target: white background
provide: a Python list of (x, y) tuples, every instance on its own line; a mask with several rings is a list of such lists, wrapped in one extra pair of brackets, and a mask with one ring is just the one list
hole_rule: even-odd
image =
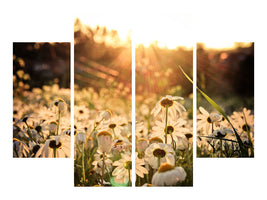
[[(260, 1), (202, 1), (161, 1), (127, 1), (106, 1), (66, 2), (46, 1), (42, 3), (38, 1), (29, 1), (0, 2), (0, 10), (1, 20), (0, 43), (0, 61), (1, 99), (0, 120), (1, 124), (0, 151), (1, 155), (0, 184), (0, 199), (7, 199), (117, 199), (167, 199), (242, 199), (266, 198), (266, 159), (267, 134), (266, 127), (266, 80), (266, 21), (267, 17), (265, 4)], [(193, 33), (193, 41), (202, 42), (211, 38), (219, 41), (255, 42), (255, 159), (196, 159), (194, 154), (194, 187), (152, 188), (101, 188), (92, 187), (78, 188), (73, 186), (73, 157), (69, 159), (12, 159), (12, 48), (13, 42), (43, 42), (47, 41), (60, 42), (73, 42), (73, 26), (75, 18), (78, 12), (99, 13), (106, 15), (121, 15), (122, 19), (125, 14), (134, 21), (134, 16), (141, 13), (149, 15), (164, 15), (164, 13), (184, 13), (192, 15), (194, 20)]]

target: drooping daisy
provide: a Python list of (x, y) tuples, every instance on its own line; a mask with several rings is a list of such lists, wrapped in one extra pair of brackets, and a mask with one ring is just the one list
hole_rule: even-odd
[(56, 112), (58, 112), (63, 113), (67, 108), (66, 104), (64, 100), (60, 98), (59, 98), (55, 100), (50, 104), (50, 106), (53, 110), (54, 109), (56, 108)]
[(113, 165), (114, 166), (116, 166), (117, 167), (113, 170), (112, 175), (116, 177), (117, 180), (123, 180), (124, 183), (129, 183), (131, 181), (132, 167), (132, 162), (131, 155), (130, 155), (126, 153), (121, 155), (123, 157), (119, 160), (114, 162)]
[(197, 115), (197, 129), (198, 131), (203, 130), (203, 134), (205, 135), (209, 135), (212, 131), (212, 125), (213, 123), (214, 127), (218, 125), (221, 120), (223, 120), (223, 118), (220, 114), (214, 113), (208, 113), (203, 107), (199, 107), (200, 114)]
[(168, 113), (171, 117), (175, 115), (176, 115), (177, 111), (180, 116), (181, 116), (183, 111), (187, 111), (186, 110), (183, 105), (177, 102), (176, 100), (183, 100), (183, 98), (181, 97), (168, 95), (164, 97), (158, 102), (157, 102), (156, 106), (152, 109), (151, 113), (155, 118), (162, 110), (162, 118), (164, 119), (166, 115), (166, 108), (168, 108)]
[[(102, 176), (104, 172), (104, 174), (109, 173), (111, 172), (113, 167), (112, 166), (112, 162), (113, 164), (112, 160), (108, 159), (110, 158), (110, 155), (108, 154), (103, 155), (103, 153), (99, 151), (98, 152), (94, 154), (94, 162), (93, 160), (92, 164), (94, 167), (93, 169), (96, 173), (101, 175)], [(103, 156), (105, 156), (104, 159), (104, 171), (103, 170)]]
[(102, 131), (97, 134), (98, 148), (102, 153), (110, 153), (113, 143), (113, 139), (111, 134), (107, 131)]
[(86, 136), (84, 132), (80, 132), (76, 134), (75, 139), (75, 143), (78, 145), (85, 144), (86, 142)]
[(24, 157), (28, 157), (28, 156), (30, 152), (29, 147), (23, 142), (15, 138), (13, 138), (13, 157), (20, 157), (18, 158)]
[(152, 143), (145, 151), (145, 161), (153, 168), (157, 170), (161, 163), (169, 162), (167, 163), (174, 165), (175, 161), (175, 156), (174, 158), (175, 153), (170, 144), (156, 143)]
[(136, 149), (139, 154), (143, 154), (146, 149), (149, 145), (149, 141), (145, 138), (139, 138), (136, 142)]
[(51, 136), (51, 138), (46, 140), (46, 141), (40, 148), (36, 154), (35, 157), (59, 157), (61, 158), (70, 157), (70, 137), (68, 136), (62, 135), (60, 136)]
[(157, 172), (153, 175), (152, 180), (152, 185), (155, 186), (174, 186), (184, 181), (185, 180), (187, 175), (185, 171), (182, 167), (175, 167), (172, 165), (168, 163), (162, 163)]

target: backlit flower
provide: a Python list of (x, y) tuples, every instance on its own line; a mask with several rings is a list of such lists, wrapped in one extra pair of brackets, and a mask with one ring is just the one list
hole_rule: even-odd
[(28, 157), (28, 156), (30, 152), (29, 147), (23, 142), (15, 138), (13, 138), (13, 157)]
[(211, 114), (206, 111), (203, 107), (199, 107), (200, 114), (197, 115), (197, 131), (202, 130), (204, 131), (204, 135), (207, 135), (211, 133), (212, 131), (212, 125), (213, 123), (214, 127), (220, 124), (218, 123), (224, 118), (219, 114), (215, 113), (211, 113)]
[[(103, 153), (99, 152), (97, 152), (96, 154), (95, 152), (94, 158), (94, 162), (93, 160), (92, 165), (95, 167), (93, 168), (95, 172), (101, 175), (102, 175), (103, 171), (102, 172), (103, 168)], [(110, 155), (109, 154), (105, 154), (104, 161), (105, 165), (104, 174), (109, 173), (111, 172), (113, 167), (112, 166), (112, 160), (109, 159)]]
[(52, 136), (51, 138), (46, 140), (46, 141), (40, 148), (36, 154), (35, 157), (59, 157), (61, 158), (70, 157), (70, 137), (68, 136), (63, 135), (61, 136)]
[(190, 132), (190, 130), (189, 129), (184, 127), (186, 123), (186, 121), (181, 118), (180, 118), (176, 120), (177, 121), (171, 120), (169, 122), (167, 128), (165, 128), (165, 122), (161, 121), (157, 121), (155, 122), (155, 126), (153, 126), (152, 131), (151, 138), (158, 137), (164, 140), (165, 134), (167, 134), (167, 142), (168, 144), (172, 144), (172, 137), (176, 145), (176, 149), (183, 150), (188, 147), (188, 141), (185, 135), (185, 134)]
[(174, 186), (184, 181), (185, 180), (187, 175), (185, 171), (182, 167), (175, 167), (172, 165), (168, 163), (162, 163), (157, 172), (153, 175), (152, 180), (152, 185), (155, 186)]
[(107, 131), (102, 131), (97, 134), (98, 148), (102, 153), (109, 153), (111, 150), (113, 142), (112, 135)]
[(233, 112), (232, 116), (231, 117), (234, 128), (236, 128), (238, 133), (239, 133), (241, 137), (247, 137), (247, 130), (252, 136), (253, 138), (254, 134), (254, 116), (255, 115), (251, 114), (251, 110), (249, 110), (245, 108), (243, 108), (242, 112)]
[(132, 160), (130, 155), (128, 154), (122, 154), (122, 159), (119, 160), (114, 162), (113, 165), (114, 166), (116, 166), (117, 167), (113, 170), (112, 175), (116, 177), (117, 181), (118, 180), (124, 179), (123, 180), (124, 183), (128, 183), (131, 179), (132, 169)]
[(136, 175), (137, 175), (142, 178), (144, 178), (144, 174), (148, 174), (148, 170), (144, 167), (145, 163), (144, 159), (142, 159), (138, 158), (138, 154), (136, 151), (135, 156), (135, 171)]
[(164, 163), (167, 162), (173, 165), (174, 165), (175, 161), (175, 156), (174, 158), (175, 153), (170, 144), (156, 143), (152, 143), (145, 151), (145, 160), (152, 168), (156, 169), (158, 168), (160, 163)]
[(172, 117), (176, 115), (177, 113), (181, 116), (183, 111), (187, 111), (186, 110), (183, 105), (177, 102), (176, 100), (183, 100), (183, 98), (181, 97), (168, 95), (164, 97), (158, 102), (157, 102), (156, 106), (152, 109), (151, 114), (155, 117), (161, 112), (163, 113), (162, 117), (165, 118), (166, 114), (166, 108), (168, 108), (168, 114)]

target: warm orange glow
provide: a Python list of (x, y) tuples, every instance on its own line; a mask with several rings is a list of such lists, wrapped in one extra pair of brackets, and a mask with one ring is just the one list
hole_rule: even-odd
[(138, 13), (138, 14), (131, 17), (114, 15), (109, 16), (95, 15), (91, 15), (87, 14), (78, 16), (82, 23), (90, 26), (93, 28), (98, 26), (105, 26), (109, 30), (113, 29), (117, 31), (119, 36), (122, 41), (128, 41), (130, 36), (137, 45), (142, 43), (146, 48), (152, 43), (157, 43), (158, 46), (163, 48), (166, 47), (170, 49), (174, 49), (177, 47), (181, 47), (192, 48), (193, 44), (193, 23), (192, 17), (188, 15), (162, 14), (161, 15), (155, 14), (142, 14)]
[[(119, 16), (115, 15), (111, 15), (107, 17), (106, 15), (95, 14), (89, 15), (91, 14), (78, 14), (80, 15), (76, 17), (79, 18), (81, 20), (82, 24), (88, 25), (92, 28), (96, 28), (98, 26), (107, 28), (107, 30), (116, 30), (118, 34), (120, 39), (124, 42), (128, 41), (130, 37), (131, 33), (130, 23), (127, 19), (121, 20), (122, 18)], [(113, 42), (111, 38), (110, 40), (111, 41), (106, 41), (111, 43)], [(100, 38), (94, 38), (98, 40)]]
[(188, 48), (192, 48), (193, 44), (193, 30), (192, 21), (193, 21), (191, 17), (186, 15), (176, 15), (166, 14), (142, 15), (138, 14), (134, 20), (133, 37), (136, 44), (143, 44), (147, 47), (152, 43), (156, 42), (159, 47), (166, 47), (170, 49), (173, 49), (179, 46), (183, 46)]
[(208, 49), (233, 49), (237, 47), (238, 46), (244, 47), (248, 47), (251, 46), (251, 42), (242, 42), (244, 43), (236, 42), (232, 42), (216, 41), (204, 41), (206, 42), (200, 43), (204, 44), (204, 47)]

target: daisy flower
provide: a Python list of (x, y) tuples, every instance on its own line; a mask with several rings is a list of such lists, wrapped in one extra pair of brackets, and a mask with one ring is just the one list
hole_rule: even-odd
[(98, 151), (98, 152), (94, 154), (94, 161), (92, 163), (93, 167), (94, 166), (93, 170), (98, 174), (102, 176), (103, 170), (102, 171), (103, 165), (103, 156), (105, 156), (104, 159), (105, 168), (104, 170), (104, 174), (109, 173), (111, 172), (113, 167), (112, 164), (112, 160), (109, 159), (110, 155), (107, 154), (103, 155), (103, 153), (102, 153)]
[(135, 171), (136, 175), (137, 175), (142, 178), (144, 178), (144, 174), (148, 174), (148, 170), (144, 167), (142, 167), (146, 164), (145, 163), (144, 159), (142, 159), (138, 158), (138, 154), (136, 151), (135, 156)]
[(173, 165), (175, 164), (175, 156), (174, 158), (175, 153), (170, 144), (156, 143), (152, 143), (145, 151), (145, 160), (152, 168), (156, 169), (161, 165), (159, 164), (167, 162)]
[(212, 124), (215, 124), (213, 125), (218, 126), (220, 121), (224, 119), (223, 118), (220, 114), (212, 113), (211, 114), (206, 111), (203, 107), (199, 107), (200, 114), (197, 115), (197, 129), (198, 131), (203, 130), (205, 135), (206, 135), (212, 132)]
[(130, 183), (131, 179), (132, 169), (132, 162), (131, 155), (127, 154), (122, 154), (122, 159), (119, 160), (114, 162), (113, 165), (114, 166), (116, 166), (117, 167), (113, 170), (112, 175), (118, 180), (123, 180), (124, 183)]
[(98, 148), (102, 153), (110, 153), (113, 143), (113, 139), (111, 134), (107, 131), (102, 131), (97, 134)]
[(23, 142), (15, 138), (13, 138), (13, 157), (20, 157), (18, 158), (24, 157), (28, 157), (28, 155), (30, 152), (30, 150), (28, 146)]
[(123, 138), (122, 134), (125, 135), (126, 135), (123, 129), (125, 128), (124, 125), (127, 125), (128, 121), (127, 122), (126, 118), (118, 116), (113, 116), (109, 121), (109, 123), (103, 123), (103, 126), (99, 128), (102, 130), (106, 130), (112, 133), (114, 138), (117, 139), (121, 139)]
[(83, 105), (81, 106), (74, 106), (74, 115), (76, 120), (79, 121), (85, 121), (89, 119), (90, 113), (88, 108), (87, 108)]
[(153, 175), (152, 180), (152, 185), (155, 186), (174, 186), (184, 181), (185, 180), (187, 175), (185, 171), (182, 167), (175, 167), (172, 165), (168, 163), (162, 163), (157, 172)]
[(59, 98), (55, 100), (50, 104), (50, 108), (54, 109), (57, 108), (56, 111), (57, 113), (57, 111), (63, 113), (67, 108), (66, 104), (64, 100), (60, 98)]
[(49, 139), (46, 140), (46, 141), (40, 148), (36, 154), (35, 157), (59, 157), (63, 158), (66, 157), (70, 157), (70, 137), (68, 136), (63, 135), (59, 136), (53, 136)]
[(79, 145), (87, 143), (86, 142), (86, 136), (84, 132), (78, 132), (80, 133), (76, 134), (75, 139), (75, 144)]
[(175, 114), (178, 112), (178, 113), (181, 117), (183, 111), (187, 111), (186, 110), (183, 105), (175, 101), (178, 100), (183, 100), (183, 98), (182, 97), (167, 95), (167, 96), (160, 98), (162, 99), (158, 102), (157, 102), (156, 106), (152, 109), (151, 113), (155, 118), (161, 111), (162, 113), (163, 120), (165, 118), (166, 114), (166, 108), (168, 108), (168, 111), (171, 117), (176, 115)]
[(147, 136), (148, 131), (146, 127), (144, 126), (144, 122), (136, 122), (135, 131), (135, 135), (139, 138), (146, 138)]
[(247, 135), (247, 131), (249, 131), (254, 137), (254, 116), (255, 115), (251, 114), (251, 110), (249, 110), (245, 108), (243, 108), (242, 112), (233, 112), (232, 116), (231, 117), (233, 125), (237, 130), (238, 134), (239, 132), (241, 137), (243, 137), (245, 134), (245, 138)]
[(136, 142), (136, 149), (137, 151), (140, 155), (144, 153), (144, 152), (149, 145), (149, 140), (148, 140), (145, 138), (139, 138)]
[(165, 126), (165, 122), (160, 121), (156, 121), (155, 124), (156, 125), (152, 127), (152, 133), (150, 137), (158, 137), (164, 140), (165, 133), (166, 135), (167, 133), (167, 142), (168, 144), (172, 144), (174, 142), (171, 140), (174, 140), (176, 144), (176, 149), (183, 150), (188, 146), (188, 141), (185, 135), (186, 134), (190, 132), (191, 131), (187, 128), (185, 128), (186, 121), (180, 118), (178, 120), (174, 121), (175, 120), (170, 120), (169, 124), (166, 129)]

